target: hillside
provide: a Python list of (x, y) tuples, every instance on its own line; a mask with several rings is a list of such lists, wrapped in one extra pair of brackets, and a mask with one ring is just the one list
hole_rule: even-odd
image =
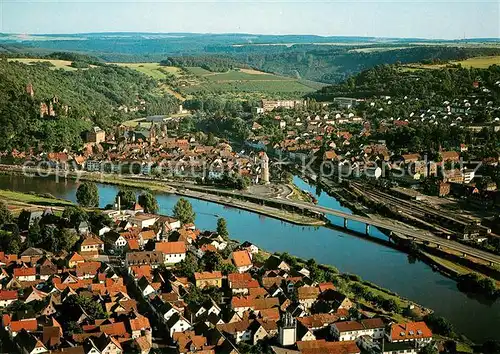
[(73, 51), (78, 53), (91, 55), (104, 62), (155, 63), (163, 62), (166, 66), (189, 67), (200, 67), (215, 72), (223, 72), (236, 68), (251, 68), (295, 78), (327, 83), (337, 83), (352, 75), (377, 65), (399, 63), (412, 63), (461, 60), (476, 56), (500, 55), (500, 44), (498, 40), (436, 41), (416, 39), (382, 39), (363, 37), (278, 36), (235, 34), (193, 34), (179, 33), (169, 34), (119, 33), (95, 34), (28, 36), (18, 36), (12, 35), (0, 37), (0, 52), (23, 57), (24, 53), (46, 55), (48, 51)]
[(407, 70), (408, 66), (394, 65), (382, 65), (362, 72), (338, 84), (328, 86), (311, 95), (319, 100), (328, 100), (341, 96), (366, 97), (387, 95), (400, 97), (404, 96), (425, 97), (429, 99), (441, 98), (447, 100), (477, 92), (474, 87), (474, 82), (478, 82), (481, 87), (491, 87), (492, 95), (496, 100), (500, 100), (500, 66), (492, 66), (487, 69), (475, 68), (468, 68), (457, 66), (436, 68), (431, 70)]
[[(49, 149), (77, 148), (82, 145), (81, 134), (93, 125), (98, 125), (105, 129), (109, 128), (136, 113), (128, 114), (124, 110), (141, 110), (146, 114), (169, 113), (177, 107), (177, 101), (170, 95), (164, 95), (159, 91), (157, 81), (136, 71), (116, 66), (106, 65), (71, 71), (56, 68), (51, 62), (34, 62), (27, 64), (14, 61), (0, 60), (0, 136), (0, 150), (17, 148), (22, 149), (43, 145)], [(35, 96), (31, 97), (27, 92), (27, 86), (30, 82), (33, 87)], [(48, 110), (52, 103), (53, 109), (52, 115)]]

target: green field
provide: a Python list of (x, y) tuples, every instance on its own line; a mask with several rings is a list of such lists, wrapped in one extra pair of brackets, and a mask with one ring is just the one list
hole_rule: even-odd
[(469, 68), (487, 68), (492, 65), (500, 65), (500, 56), (490, 56), (488, 57), (478, 57), (467, 59), (462, 61), (452, 62), (455, 64), (460, 64), (464, 67)]
[(18, 62), (26, 64), (39, 63), (51, 63), (54, 67), (54, 69), (63, 69), (69, 71), (74, 71), (79, 69), (75, 68), (74, 68), (70, 66), (72, 62), (70, 61), (63, 60), (47, 59), (25, 58), (9, 58), (8, 61), (11, 62)]
[[(299, 96), (309, 92), (313, 92), (321, 88), (326, 85), (317, 82), (276, 75), (255, 70), (249, 69), (237, 69), (224, 72), (212, 72), (200, 67), (188, 67), (184, 70), (176, 67), (161, 66), (157, 63), (116, 63), (116, 65), (127, 67), (136, 70), (153, 78), (159, 80), (168, 78), (163, 88), (167, 92), (175, 96), (181, 100), (192, 95), (203, 93), (222, 94), (224, 93), (235, 94), (243, 93), (268, 95), (281, 93), (292, 94)], [(179, 88), (180, 94), (174, 91)]]
[(412, 71), (426, 69), (439, 69), (447, 67), (449, 65), (454, 65), (459, 64), (465, 68), (473, 68), (486, 69), (493, 65), (500, 65), (500, 56), (489, 56), (485, 57), (475, 57), (460, 61), (452, 61), (448, 63), (442, 64), (417, 64), (419, 63), (403, 65), (403, 71)]
[(213, 93), (217, 94), (224, 93), (261, 93), (263, 94), (290, 93), (303, 94), (315, 91), (323, 86), (321, 83), (305, 80), (301, 80), (272, 74), (249, 69), (238, 69), (220, 73), (216, 72), (211, 72), (202, 68), (196, 67), (188, 67), (188, 71), (199, 78), (199, 83), (182, 88), (182, 91), (188, 94), (205, 93)]
[(167, 78), (171, 74), (176, 75), (180, 75), (180, 69), (176, 67), (162, 66), (158, 63), (113, 63), (119, 66), (127, 67), (138, 71), (158, 80)]

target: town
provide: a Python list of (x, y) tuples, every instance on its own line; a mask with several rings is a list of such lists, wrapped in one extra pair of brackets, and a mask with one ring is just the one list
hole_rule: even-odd
[[(80, 207), (68, 206), (61, 215), (50, 208), (43, 210), (23, 210), (16, 220), (7, 209), (2, 210), (3, 222), (18, 226), (19, 254), (0, 253), (1, 278), (0, 303), (2, 310), (2, 349), (16, 348), (23, 353), (80, 353), (89, 354), (170, 352), (181, 353), (247, 353), (251, 345), (263, 353), (420, 353), (437, 345), (426, 322), (406, 320), (397, 323), (392, 317), (394, 302), (385, 305), (363, 306), (337, 289), (341, 276), (333, 271), (321, 270), (314, 261), (303, 262), (286, 255), (270, 255), (250, 242), (238, 243), (230, 239), (223, 219), (219, 219), (216, 231), (198, 230), (193, 222), (195, 216), (188, 201), (181, 199), (175, 209), (175, 216), (164, 216), (146, 212), (130, 193), (122, 192), (117, 197), (117, 202), (113, 209), (88, 212)], [(412, 304), (408, 312), (417, 311)]]
[[(0, 86), (0, 275), (0, 352), (110, 354), (133, 353), (331, 354), (466, 353), (498, 354), (500, 346), (496, 333), (500, 288), (500, 167), (500, 72), (497, 63), (497, 48), (438, 46), (426, 48), (356, 47), (320, 49), (281, 49), (265, 44), (248, 50), (235, 42), (226, 50), (245, 53), (246, 59), (228, 56), (174, 56), (143, 64), (122, 52), (124, 61), (98, 58), (74, 52), (0, 54), (0, 75), (6, 84)], [(316, 67), (329, 51), (374, 62), (323, 74), (337, 79), (314, 82), (306, 78), (318, 69), (300, 73), (294, 67)], [(265, 64), (250, 66), (247, 61), (294, 62), (293, 72), (273, 72)], [(382, 60), (390, 52), (402, 60)], [(207, 44), (215, 53), (221, 48)]]

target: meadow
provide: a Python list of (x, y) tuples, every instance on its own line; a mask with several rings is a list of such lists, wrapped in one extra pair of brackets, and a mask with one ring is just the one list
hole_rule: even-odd
[(408, 64), (403, 66), (403, 70), (407, 71), (411, 71), (425, 69), (440, 69), (445, 67), (449, 65), (456, 65), (458, 64), (465, 68), (471, 68), (486, 69), (492, 65), (500, 65), (500, 56), (482, 56), (478, 57), (474, 57), (459, 61), (450, 61), (449, 63), (439, 64), (417, 64), (419, 63), (412, 64)]
[(282, 76), (249, 69), (237, 69), (224, 72), (211, 72), (202, 68), (196, 67), (190, 67), (186, 69), (192, 74), (200, 78), (200, 81), (196, 84), (182, 88), (182, 91), (189, 94), (204, 93), (223, 93), (227, 92), (234, 93), (251, 93), (274, 94), (283, 93), (300, 95), (317, 90), (322, 87), (322, 84), (306, 80), (300, 80), (289, 77)]
[(25, 58), (9, 58), (8, 61), (15, 61), (26, 64), (39, 63), (48, 63), (52, 64), (54, 69), (62, 69), (68, 71), (73, 71), (77, 70), (77, 69), (70, 66), (72, 62), (70, 61), (65, 60), (47, 59)]
[(151, 77), (158, 80), (164, 79), (171, 75), (180, 75), (180, 69), (176, 67), (162, 66), (158, 63), (112, 63), (120, 66), (127, 67), (133, 69)]

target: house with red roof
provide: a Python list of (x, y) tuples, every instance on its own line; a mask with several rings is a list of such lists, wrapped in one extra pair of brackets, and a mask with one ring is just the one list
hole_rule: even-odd
[(155, 251), (158, 251), (164, 254), (164, 264), (174, 264), (178, 263), (182, 261), (186, 258), (186, 247), (185, 243), (180, 241), (174, 242), (157, 242), (155, 245)]
[(385, 334), (385, 325), (384, 321), (380, 318), (372, 318), (370, 319), (365, 319), (358, 321), (348, 321), (336, 322), (331, 325), (331, 332), (335, 338), (339, 341), (347, 341), (351, 340), (356, 341), (359, 337), (364, 336), (369, 336), (375, 339), (382, 339)]
[(242, 250), (240, 251), (236, 251), (232, 253), (232, 259), (233, 263), (236, 267), (239, 273), (243, 273), (251, 269), (253, 266), (252, 260), (250, 254), (247, 250)]
[(32, 267), (30, 268), (26, 267), (22, 267), (20, 268), (15, 268), (13, 271), (13, 276), (19, 281), (35, 281), (36, 279), (36, 268)]
[(6, 327), (12, 337), (15, 337), (20, 331), (24, 329), (28, 332), (33, 332), (37, 331), (38, 327), (38, 323), (36, 318), (26, 318), (28, 319), (24, 319), (15, 321), (11, 321)]
[(0, 290), (0, 308), (3, 308), (8, 306), (12, 303), (18, 300), (18, 292), (15, 290)]
[(424, 345), (432, 341), (433, 335), (432, 331), (431, 331), (424, 321), (418, 321), (420, 322), (396, 323), (391, 325), (390, 331), (387, 335), (389, 341), (394, 342), (406, 342), (410, 341), (418, 343), (420, 345)]

